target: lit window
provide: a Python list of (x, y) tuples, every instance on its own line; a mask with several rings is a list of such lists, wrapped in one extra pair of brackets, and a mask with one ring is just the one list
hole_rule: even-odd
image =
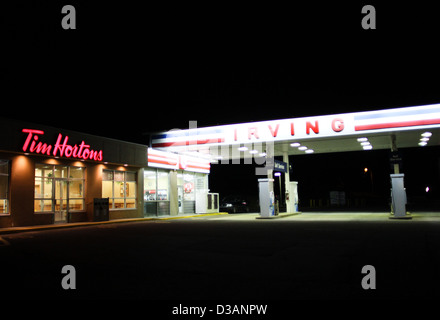
[(57, 166), (45, 164), (36, 164), (35, 169), (34, 196), (34, 212), (60, 212), (85, 211), (85, 168), (81, 167), (65, 166)]
[(128, 172), (112, 170), (103, 170), (102, 193), (102, 198), (109, 198), (109, 205), (110, 209), (136, 208), (136, 192), (137, 188), (136, 177), (136, 172)]

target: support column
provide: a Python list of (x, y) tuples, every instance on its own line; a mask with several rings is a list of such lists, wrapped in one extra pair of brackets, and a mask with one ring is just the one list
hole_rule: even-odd
[(283, 152), (283, 160), (287, 165), (287, 172), (285, 173), (286, 207), (286, 212), (289, 213), (297, 213), (298, 211), (298, 199), (297, 186), (298, 182), (294, 181), (290, 182), (290, 166), (288, 154), (287, 152)]
[(290, 166), (288, 154), (287, 152), (283, 152), (283, 160), (287, 165), (287, 171), (285, 174), (285, 193), (286, 207), (286, 211), (287, 213), (291, 213), (295, 212), (294, 206), (293, 195), (291, 188), (290, 181), (290, 174), (289, 170)]
[[(395, 135), (391, 135), (391, 152), (397, 152), (398, 150), (397, 148), (396, 137)], [(394, 174), (399, 174), (400, 172), (399, 164), (397, 163), (395, 163), (394, 166)]]
[(266, 161), (270, 164), (268, 165), (267, 166), (267, 172), (268, 186), (268, 190), (270, 195), (274, 200), (274, 190), (273, 183), (274, 179), (273, 179), (274, 159), (274, 147), (273, 143), (267, 143), (266, 146)]
[(169, 193), (170, 209), (170, 215), (177, 215), (178, 213), (178, 197), (177, 176), (177, 172), (175, 171), (170, 171), (169, 175), (170, 179)]
[(273, 184), (274, 180), (273, 178), (274, 160), (274, 147), (273, 143), (266, 143), (266, 163), (265, 168), (267, 171), (267, 179), (258, 179), (259, 185), (259, 195), (260, 213), (260, 217), (265, 218), (273, 216), (275, 213), (274, 209), (275, 207), (275, 201)]

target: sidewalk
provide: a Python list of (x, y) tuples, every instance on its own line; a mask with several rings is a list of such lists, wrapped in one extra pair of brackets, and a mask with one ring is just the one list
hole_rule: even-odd
[(229, 214), (225, 212), (220, 212), (218, 213), (195, 214), (187, 215), (183, 215), (169, 216), (171, 215), (152, 217), (139, 218), (119, 219), (106, 221), (88, 222), (66, 223), (60, 224), (42, 225), (30, 226), (18, 227), (4, 228), (0, 228), (0, 235), (24, 232), (45, 230), (58, 229), (62, 229), (78, 227), (98, 225), (105, 224), (109, 224), (122, 223), (143, 221), (166, 220), (179, 219), (210, 216), (222, 215)]

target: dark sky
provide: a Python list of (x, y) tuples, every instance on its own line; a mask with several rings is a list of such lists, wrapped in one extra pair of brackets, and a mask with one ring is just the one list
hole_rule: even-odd
[(74, 1), (77, 17), (77, 30), (62, 30), (61, 25), (63, 3), (34, 1), (2, 6), (1, 14), (5, 59), (1, 66), (3, 116), (21, 119), (143, 143), (141, 133), (187, 127), (189, 120), (197, 120), (200, 126), (356, 111), (432, 103), (439, 102), (438, 83), (439, 60), (436, 53), (439, 27), (434, 9), (417, 4), (412, 6), (375, 4), (377, 19), (377, 30), (363, 30), (361, 26), (363, 4), (321, 4), (288, 6), (263, 4), (242, 6), (220, 4), (190, 5), (186, 4), (140, 5), (134, 2), (106, 2)]
[[(188, 121), (197, 120), (200, 126), (360, 111), (436, 103), (440, 103), (438, 41), (439, 30), (437, 6), (418, 2), (413, 4), (368, 2), (376, 7), (376, 30), (364, 30), (361, 26), (363, 2), (336, 4), (331, 2), (285, 5), (268, 3), (226, 4), (220, 2), (197, 4), (180, 3), (146, 4), (124, 1), (68, 1), (76, 7), (77, 30), (63, 30), (61, 9), (66, 3), (59, 1), (13, 1), (0, 4), (0, 36), (3, 59), (0, 68), (2, 116), (146, 144), (149, 140), (142, 133), (188, 127)], [(303, 200), (334, 188), (351, 189), (353, 177), (358, 177), (366, 165), (373, 168), (376, 191), (386, 200), (389, 186), (388, 154), (337, 154), (325, 158), (326, 167), (322, 166), (322, 154), (295, 159), (294, 179), (301, 180), (300, 195)], [(417, 150), (407, 150), (405, 167), (410, 196), (420, 194), (433, 176), (439, 178), (439, 148), (425, 150), (424, 167), (434, 169), (422, 172)], [(231, 168), (216, 168), (211, 175), (212, 187), (224, 195), (230, 192), (228, 185), (246, 186), (257, 186), (251, 167), (238, 166), (230, 177), (226, 186), (221, 184), (223, 171)], [(363, 184), (358, 184), (358, 191), (362, 193), (369, 183), (362, 177)], [(440, 195), (440, 187), (434, 184), (433, 193)], [(316, 189), (317, 184), (325, 187), (321, 191)]]

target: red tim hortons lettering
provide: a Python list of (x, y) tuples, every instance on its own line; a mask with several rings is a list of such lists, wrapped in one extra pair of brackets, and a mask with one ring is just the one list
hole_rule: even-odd
[(22, 148), (23, 152), (31, 152), (39, 154), (51, 155), (55, 157), (60, 156), (60, 157), (75, 158), (87, 160), (102, 161), (103, 159), (103, 154), (102, 150), (97, 151), (90, 149), (90, 145), (85, 144), (83, 140), (78, 147), (78, 145), (72, 145), (68, 144), (69, 139), (68, 135), (63, 138), (61, 132), (58, 136), (55, 145), (50, 145), (46, 143), (38, 142), (39, 136), (44, 134), (44, 130), (24, 129), (21, 131), (28, 134)]
[[(36, 145), (35, 141), (39, 140), (37, 134), (44, 134), (44, 131), (39, 130), (27, 129), (23, 129), (22, 132), (28, 133), (28, 136), (27, 136), (24, 144), (22, 149), (25, 153), (29, 148), (29, 151), (34, 152), (41, 153), (45, 153), (50, 156), (50, 152), (51, 146), (46, 146), (48, 145), (44, 144), (44, 152), (43, 149), (43, 144), (40, 142)], [(32, 138), (34, 138), (34, 142), (33, 140), (30, 147), (29, 146), (31, 140), (32, 140)]]

